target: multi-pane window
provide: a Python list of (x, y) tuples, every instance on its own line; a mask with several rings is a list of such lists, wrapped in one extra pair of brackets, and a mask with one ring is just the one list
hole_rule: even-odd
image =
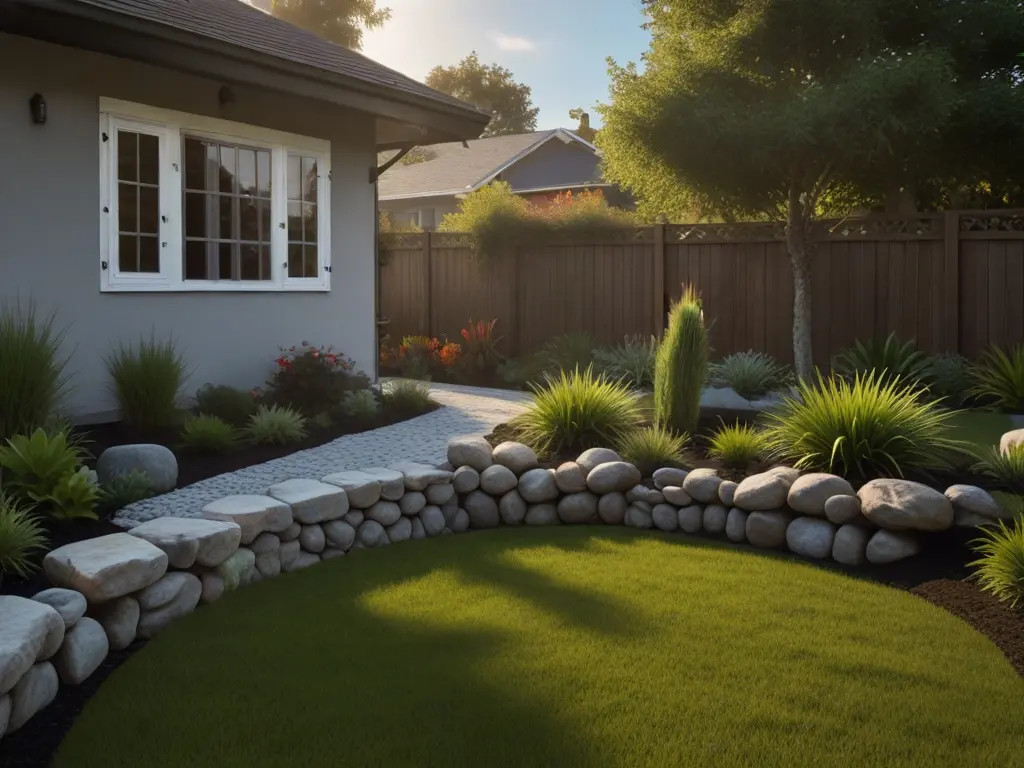
[(102, 213), (101, 282), (102, 290), (330, 290), (329, 196), (330, 190), (330, 144), (324, 141), (236, 123), (101, 98)]
[(129, 130), (118, 130), (116, 135), (117, 159), (117, 204), (118, 268), (121, 273), (160, 273), (159, 244), (159, 196), (160, 184), (158, 136)]
[(271, 280), (272, 187), (270, 150), (185, 136), (182, 140), (184, 157), (184, 280)]

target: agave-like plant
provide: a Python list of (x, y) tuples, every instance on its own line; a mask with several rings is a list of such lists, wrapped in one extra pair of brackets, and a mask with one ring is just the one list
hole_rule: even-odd
[(729, 387), (742, 397), (749, 400), (756, 400), (769, 392), (783, 388), (792, 378), (789, 370), (769, 355), (751, 350), (733, 354), (710, 366), (710, 381), (713, 386)]
[(1024, 344), (1017, 344), (1008, 353), (998, 347), (994, 346), (984, 352), (976, 365), (972, 367), (970, 372), (973, 385), (969, 394), (989, 405), (1004, 411), (1017, 413), (1024, 412)]
[(6, 573), (25, 579), (35, 571), (34, 555), (45, 547), (47, 539), (39, 518), (30, 507), (15, 498), (0, 491), (0, 583)]
[(945, 410), (935, 403), (922, 400), (916, 386), (873, 372), (868, 374), (856, 374), (852, 381), (837, 375), (826, 378), (818, 373), (816, 379), (798, 382), (795, 396), (785, 398), (782, 404), (765, 415), (765, 437), (770, 457), (802, 469), (839, 474), (855, 484), (880, 477), (902, 477), (911, 472), (949, 468), (965, 446), (950, 437), (952, 412)]
[(913, 340), (901, 341), (894, 332), (884, 339), (876, 338), (866, 341), (856, 341), (853, 346), (837, 355), (833, 363), (833, 370), (844, 377), (853, 379), (858, 374), (862, 376), (875, 372), (877, 378), (889, 381), (899, 379), (906, 386), (922, 386), (927, 384), (930, 360), (926, 354), (919, 350)]
[(1012, 608), (1024, 607), (1024, 517), (1018, 517), (1011, 527), (1001, 520), (998, 527), (984, 530), (981, 536), (972, 543), (980, 557), (969, 565), (977, 568), (975, 575), (984, 590), (994, 595), (1002, 601), (1009, 603)]

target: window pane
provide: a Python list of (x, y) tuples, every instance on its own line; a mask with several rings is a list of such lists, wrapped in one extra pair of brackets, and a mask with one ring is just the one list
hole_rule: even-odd
[(259, 240), (259, 227), (258, 204), (254, 198), (241, 198), (240, 203), (240, 240), (245, 241), (255, 241)]
[(304, 241), (310, 243), (317, 243), (317, 210), (315, 204), (309, 203), (303, 203)]
[(245, 194), (251, 195), (256, 193), (256, 165), (255, 150), (243, 148), (238, 150), (238, 193)]
[(317, 247), (312, 245), (304, 245), (304, 277), (310, 278), (314, 278), (318, 276), (319, 268), (317, 254)]
[(300, 164), (300, 157), (289, 154), (287, 164), (287, 197), (291, 200), (301, 200), (301, 184), (300, 179), (301, 175)]
[(197, 190), (205, 189), (206, 149), (200, 140), (192, 138), (184, 138), (184, 146), (185, 184), (187, 188)]
[(236, 192), (235, 180), (236, 172), (236, 151), (234, 147), (226, 146), (220, 146), (220, 162), (221, 166), (220, 175), (220, 191), (227, 193)]
[(302, 218), (301, 203), (293, 202), (288, 202), (288, 241), (302, 241)]
[(270, 247), (266, 246), (260, 246), (261, 279), (266, 280), (271, 280), (271, 260)]
[(187, 242), (185, 250), (185, 279), (207, 279), (207, 243), (203, 242)]
[(159, 245), (157, 237), (141, 236), (139, 239), (139, 271), (147, 273), (159, 273)]
[(206, 212), (207, 196), (201, 193), (185, 193), (185, 233), (187, 237), (207, 237), (206, 226)]
[(219, 246), (219, 279), (225, 280), (234, 279), (233, 262), (233, 254), (237, 246), (229, 243), (221, 243)]
[(153, 184), (159, 184), (159, 141), (157, 136), (146, 134), (139, 134), (138, 138), (139, 164), (139, 179), (142, 183)]
[(218, 191), (220, 184), (220, 178), (221, 172), (219, 154), (219, 149), (217, 145), (205, 143), (206, 153), (206, 165), (205, 184), (203, 188), (212, 191)]
[(120, 183), (118, 191), (118, 219), (120, 232), (138, 232), (137, 199), (138, 187), (130, 183)]
[(139, 187), (139, 232), (155, 234), (159, 232), (159, 195), (157, 187)]
[(120, 235), (118, 243), (118, 267), (120, 272), (138, 272), (138, 249), (137, 237), (133, 235)]
[(303, 277), (302, 271), (303, 267), (302, 244), (289, 244), (288, 249), (288, 276), (295, 278)]
[(302, 173), (304, 190), (303, 195), (303, 201), (316, 202), (317, 198), (317, 163), (316, 158), (302, 157)]
[(261, 150), (257, 152), (258, 194), (263, 197), (269, 197), (271, 193), (271, 172), (270, 168), (271, 162), (271, 155), (269, 151)]
[(211, 236), (215, 236), (224, 239), (231, 239), (234, 235), (234, 225), (235, 221), (234, 206), (234, 202), (235, 198), (224, 195), (219, 197), (219, 221), (220, 230), (216, 233), (211, 233)]
[(259, 204), (259, 213), (260, 235), (259, 239), (264, 242), (270, 242), (271, 238), (271, 203), (261, 201)]
[(117, 138), (118, 160), (118, 180), (138, 181), (137, 147), (138, 135), (132, 132), (118, 131)]
[(253, 245), (241, 245), (241, 280), (256, 280), (260, 279), (260, 259), (259, 246)]

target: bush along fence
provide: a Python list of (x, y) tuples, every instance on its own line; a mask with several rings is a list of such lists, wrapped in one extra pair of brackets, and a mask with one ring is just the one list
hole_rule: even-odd
[(411, 463), (331, 474), (321, 479), (292, 479), (270, 487), (264, 495), (233, 495), (208, 504), (197, 518), (161, 517), (117, 533), (64, 545), (45, 556), (44, 571), (53, 586), (30, 599), (0, 595), (0, 735), (17, 730), (55, 698), (61, 685), (78, 685), (94, 673), (109, 653), (154, 636), (173, 621), (239, 587), (346, 555), (353, 550), (506, 525), (604, 524), (689, 533), (705, 532), (760, 547), (786, 549), (812, 559), (832, 558), (847, 565), (890, 563), (915, 554), (922, 545), (917, 532), (993, 523), (1001, 513), (993, 498), (980, 488), (956, 485), (944, 493), (907, 480), (872, 480), (857, 491), (841, 477), (779, 467), (732, 482), (707, 469), (658, 468), (646, 484), (639, 469), (608, 448), (593, 448), (554, 469), (541, 467), (535, 452), (524, 444), (508, 441), (493, 448), (484, 438), (468, 437), (450, 441), (445, 465)]
[[(381, 237), (379, 305), (383, 329), (394, 341), (410, 334), (456, 338), (467, 317), (498, 317), (504, 330), (503, 353), (516, 356), (534, 351), (550, 338), (570, 332), (586, 332), (603, 344), (619, 343), (625, 336), (661, 334), (670, 303), (679, 298), (683, 284), (692, 284), (703, 297), (716, 358), (751, 349), (792, 362), (792, 276), (781, 225), (767, 223), (660, 225), (645, 228), (597, 229), (590, 235), (513, 245), (499, 252), (477, 255), (471, 235), (447, 233), (396, 234)], [(883, 338), (894, 332), (929, 352), (957, 352), (973, 358), (990, 344), (1009, 345), (1024, 336), (1024, 211), (952, 211), (903, 219), (871, 218), (821, 222), (813, 237), (813, 345), (816, 364), (827, 365), (833, 355), (858, 339)]]

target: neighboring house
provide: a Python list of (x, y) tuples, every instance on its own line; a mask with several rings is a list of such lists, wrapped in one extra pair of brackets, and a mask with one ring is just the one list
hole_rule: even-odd
[(415, 225), (427, 230), (435, 229), (445, 214), (458, 210), (460, 198), (494, 181), (504, 181), (510, 184), (514, 192), (530, 199), (547, 199), (561, 192), (611, 188), (602, 180), (599, 150), (593, 145), (565, 128), (531, 133), (504, 135), (461, 142), (451, 142), (422, 147), (416, 151), (426, 156), (426, 160), (408, 164), (396, 163), (382, 175), (379, 183), (380, 209), (388, 212), (396, 225)]
[(207, 382), (249, 387), (263, 383), (279, 347), (306, 341), (334, 345), (372, 376), (376, 369), (376, 297), (375, 184), (378, 152), (415, 143), (469, 139), (479, 135), (489, 116), (400, 74), (234, 0), (3, 0), (0, 4), (0, 258), (0, 301), (33, 301), (65, 328), (72, 388), (67, 406), (80, 422), (116, 415), (103, 360), (119, 341), (174, 337), (191, 370), (190, 392)]

